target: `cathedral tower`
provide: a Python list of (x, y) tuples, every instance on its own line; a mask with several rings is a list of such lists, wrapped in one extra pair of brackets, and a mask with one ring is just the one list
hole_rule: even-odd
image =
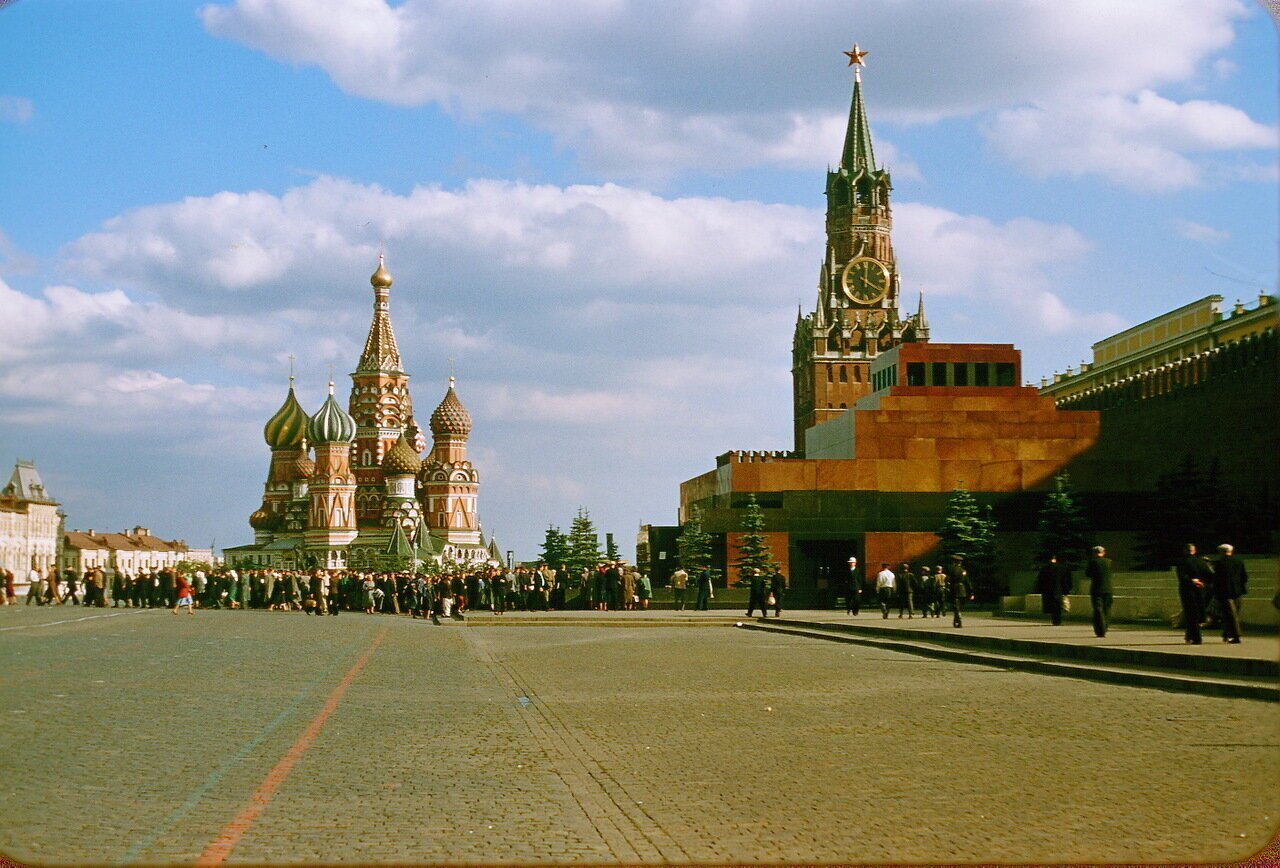
[(373, 320), (356, 371), (350, 375), (353, 382), (348, 409), (357, 427), (352, 459), (357, 484), (356, 510), (359, 527), (378, 528), (382, 524), (385, 479), (382, 468), (383, 459), (400, 437), (412, 413), (412, 402), (408, 388), (408, 375), (404, 373), (389, 313), (389, 294), (393, 280), (380, 254), (378, 267), (370, 279), (374, 294)]
[(308, 416), (297, 400), (291, 374), (287, 397), (281, 406), (264, 427), (264, 439), (272, 450), (270, 467), (262, 504), (250, 517), (250, 524), (255, 532), (255, 541), (260, 544), (270, 543), (278, 532), (285, 529), (287, 513), (299, 485), (304, 487), (312, 469), (305, 438)]
[(919, 314), (904, 319), (900, 312), (899, 274), (891, 239), (890, 176), (876, 165), (863, 97), (860, 73), (866, 53), (856, 46), (846, 54), (855, 71), (852, 101), (839, 168), (827, 172), (826, 251), (819, 272), (817, 303), (811, 315), (798, 317), (793, 340), (793, 394), (795, 451), (803, 455), (805, 429), (834, 417), (871, 392), (870, 365), (873, 358), (901, 342), (928, 339), (921, 300)]
[(454, 378), (450, 377), (447, 393), (430, 418), (430, 427), (433, 437), (432, 450), (421, 471), (427, 525), (433, 535), (444, 540), (446, 551), (474, 549), (482, 544), (477, 511), (479, 481), (477, 472), (467, 457), (467, 442), (472, 426), (471, 416), (456, 395)]
[(310, 507), (305, 535), (306, 548), (315, 550), (325, 569), (345, 566), (345, 548), (356, 536), (355, 496), (357, 487), (350, 463), (350, 453), (357, 430), (356, 422), (334, 400), (334, 384), (330, 381), (328, 398), (308, 423), (307, 434), (314, 446), (316, 457), (310, 488)]

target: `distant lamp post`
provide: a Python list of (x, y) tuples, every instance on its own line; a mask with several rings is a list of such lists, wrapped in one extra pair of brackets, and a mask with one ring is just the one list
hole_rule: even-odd
[(508, 569), (512, 568), (514, 559), (514, 554), (513, 550), (507, 550), (506, 555), (507, 561), (507, 565)]

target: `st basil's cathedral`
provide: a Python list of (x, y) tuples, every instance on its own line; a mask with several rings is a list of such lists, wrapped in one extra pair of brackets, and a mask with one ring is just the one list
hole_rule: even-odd
[(249, 517), (255, 543), (224, 550), (230, 564), (291, 568), (376, 568), (402, 564), (502, 562), (495, 540), (484, 541), (477, 510), (479, 474), (467, 456), (467, 443), (472, 427), (471, 416), (457, 395), (454, 378), (428, 421), (433, 443), (424, 458), (427, 440), (415, 421), (412, 399), (391, 322), (388, 301), (393, 280), (380, 255), (378, 268), (370, 278), (375, 300), (372, 323), (356, 369), (346, 411), (337, 402), (331, 378), (325, 402), (309, 416), (296, 398), (292, 376), (285, 401), (264, 427), (264, 437), (272, 453), (261, 506)]

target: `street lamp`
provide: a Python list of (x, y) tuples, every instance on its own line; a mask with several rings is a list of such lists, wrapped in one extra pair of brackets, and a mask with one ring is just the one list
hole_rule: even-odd
[(508, 569), (512, 569), (514, 557), (514, 550), (507, 550), (506, 555), (507, 561), (507, 565)]

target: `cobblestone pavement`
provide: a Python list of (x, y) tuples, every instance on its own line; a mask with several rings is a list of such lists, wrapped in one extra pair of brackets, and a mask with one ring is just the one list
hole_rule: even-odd
[(0, 771), (0, 852), (22, 860), (95, 863), (228, 861), (629, 862), (939, 860), (1193, 860), (1239, 858), (1262, 847), (1280, 823), (1280, 708), (1276, 704), (1185, 695), (1040, 676), (725, 627), (624, 629), (586, 626), (502, 629), (353, 614), (321, 619), (290, 613), (43, 610), (0, 611)]

